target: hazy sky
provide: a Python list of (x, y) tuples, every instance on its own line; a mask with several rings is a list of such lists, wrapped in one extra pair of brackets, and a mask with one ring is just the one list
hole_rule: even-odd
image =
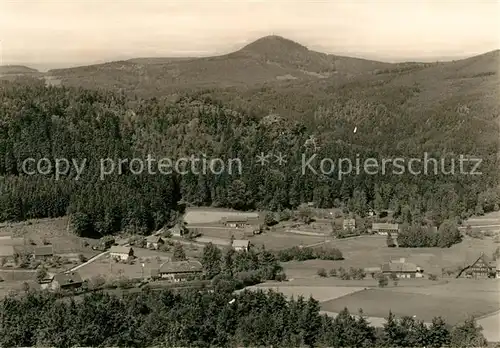
[(225, 1), (197, 0), (159, 1), (137, 0), (62, 0), (14, 1), (0, 0), (0, 32), (2, 64), (22, 63), (38, 67), (66, 66), (142, 56), (199, 56), (228, 53), (259, 37), (271, 34), (284, 36), (319, 51), (372, 58), (389, 61), (412, 59), (427, 59), (473, 55), (500, 48), (499, 39), (500, 0), (447, 1), (443, 0), (333, 0), (317, 1), (271, 0), (251, 1), (235, 0)]

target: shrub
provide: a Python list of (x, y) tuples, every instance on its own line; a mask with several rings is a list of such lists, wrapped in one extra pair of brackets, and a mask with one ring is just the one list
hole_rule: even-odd
[(355, 280), (361, 280), (365, 278), (366, 274), (362, 268), (355, 268), (351, 267), (349, 270), (349, 277)]
[(433, 274), (429, 274), (428, 278), (430, 279), (428, 280), (435, 281), (437, 280), (437, 276)]
[(332, 277), (337, 277), (337, 270), (334, 268), (329, 271), (329, 276)]
[(286, 280), (287, 278), (285, 273), (280, 273), (276, 275), (275, 280), (281, 282)]
[(319, 270), (318, 268), (317, 274), (321, 277), (327, 277), (327, 273), (325, 269), (324, 268), (320, 268)]
[(382, 288), (388, 285), (388, 278), (384, 275), (382, 275), (382, 276), (378, 278), (378, 286)]

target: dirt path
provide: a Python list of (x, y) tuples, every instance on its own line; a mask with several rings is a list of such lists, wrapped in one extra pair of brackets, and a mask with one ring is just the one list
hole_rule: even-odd
[[(66, 273), (73, 272), (91, 263), (108, 254), (111, 251), (107, 250), (103, 252), (102, 252), (95, 256), (91, 258), (85, 262), (70, 269), (64, 272)], [(116, 244), (123, 246), (129, 246), (129, 245), (127, 240), (121, 240)]]
[(95, 261), (105, 255), (109, 254), (109, 250), (107, 251), (105, 251), (91, 258), (85, 262), (70, 269), (65, 272), (66, 273), (74, 272), (75, 271), (82, 267), (83, 267)]

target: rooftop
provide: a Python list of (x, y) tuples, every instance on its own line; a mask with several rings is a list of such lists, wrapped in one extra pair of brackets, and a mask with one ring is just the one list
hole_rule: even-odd
[(372, 225), (372, 229), (383, 229), (392, 230), (396, 230), (400, 227), (399, 226), (398, 224), (386, 223), (373, 223)]
[(193, 261), (190, 260), (186, 261), (180, 261), (166, 262), (161, 265), (159, 269), (159, 273), (179, 273), (198, 272), (202, 272), (202, 264), (198, 261)]
[(249, 240), (243, 240), (235, 239), (234, 241), (233, 239), (232, 246), (235, 247), (243, 247), (247, 248), (249, 246), (250, 242)]
[(151, 235), (146, 238), (146, 241), (152, 243), (158, 243), (164, 240), (159, 236), (155, 235)]
[(129, 254), (132, 249), (131, 247), (121, 246), (111, 246), (110, 251), (111, 253), (128, 254)]
[(11, 245), (0, 245), (0, 257), (9, 257), (14, 255), (15, 254), (14, 247)]
[(66, 286), (72, 284), (80, 284), (84, 282), (78, 272), (72, 272), (70, 273), (61, 273), (57, 274), (53, 277), (53, 281), (57, 281), (58, 282), (60, 286)]
[(242, 216), (235, 215), (231, 216), (223, 217), (222, 220), (226, 222), (247, 222), (248, 220), (249, 219), (245, 216)]
[(416, 272), (420, 269), (419, 268), (418, 266), (412, 263), (404, 262), (390, 262), (382, 265), (382, 271), (385, 272)]
[(3, 238), (0, 239), (0, 245), (21, 246), (25, 245), (25, 239), (23, 238), (14, 238), (10, 236)]
[(52, 245), (43, 245), (45, 246), (41, 246), (35, 247), (34, 252), (35, 256), (51, 256), (54, 254)]

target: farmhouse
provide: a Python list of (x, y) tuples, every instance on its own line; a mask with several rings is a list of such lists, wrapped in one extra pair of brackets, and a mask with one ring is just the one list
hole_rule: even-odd
[(170, 281), (175, 282), (184, 281), (191, 277), (194, 277), (201, 274), (203, 269), (201, 263), (197, 261), (184, 261), (166, 262), (162, 264), (158, 270), (152, 270), (150, 275), (154, 278), (159, 278), (166, 279)]
[(419, 278), (423, 277), (423, 270), (415, 264), (406, 262), (405, 258), (402, 258), (397, 261), (392, 261), (388, 263), (383, 264), (381, 268), (382, 273), (388, 275), (394, 274), (397, 278)]
[(46, 259), (54, 256), (53, 248), (52, 245), (45, 245), (43, 246), (39, 246), (35, 247), (33, 254), (34, 259), (38, 260), (42, 259)]
[(164, 244), (164, 240), (159, 236), (151, 235), (153, 236), (148, 236), (146, 239), (146, 247), (149, 248), (157, 249), (162, 245)]
[(128, 261), (130, 258), (134, 256), (134, 252), (132, 248), (131, 247), (121, 246), (112, 246), (110, 249), (110, 256), (115, 259), (118, 260)]
[(56, 274), (52, 279), (49, 287), (53, 290), (60, 290), (75, 289), (79, 288), (83, 285), (83, 281), (79, 273), (75, 272), (65, 273)]
[(248, 251), (250, 247), (250, 241), (248, 240), (242, 240), (235, 239), (232, 243), (232, 247), (237, 251)]
[(389, 232), (393, 237), (398, 235), (399, 230), (399, 226), (398, 224), (384, 223), (373, 223), (372, 226), (372, 232), (376, 233), (380, 235), (388, 235)]
[(476, 260), (469, 265), (462, 269), (457, 276), (457, 278), (464, 275), (469, 278), (488, 278), (495, 277), (498, 273), (497, 266), (495, 262), (491, 261), (482, 253)]
[(355, 229), (356, 227), (356, 220), (351, 218), (352, 219), (344, 219), (343, 222), (343, 230), (347, 231), (351, 231)]
[(240, 228), (248, 225), (249, 224), (248, 219), (247, 217), (239, 216), (230, 216), (226, 217), (223, 217), (221, 221), (222, 224), (227, 227), (238, 228)]

